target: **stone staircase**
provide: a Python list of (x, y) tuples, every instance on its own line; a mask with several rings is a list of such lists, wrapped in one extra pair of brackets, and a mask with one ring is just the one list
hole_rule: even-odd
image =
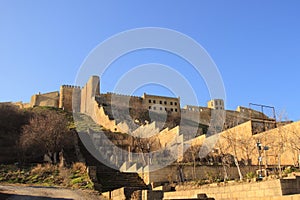
[[(96, 170), (97, 182), (95, 185), (96, 187), (99, 183), (100, 184), (100, 188), (95, 188), (102, 191), (101, 192), (111, 191), (119, 188), (126, 187), (136, 188), (137, 190), (144, 189), (148, 189), (148, 188), (141, 178), (139, 177), (137, 173), (128, 173), (120, 172), (120, 171), (109, 167), (100, 162), (101, 158), (104, 163), (105, 162), (104, 158), (102, 158), (97, 157), (97, 159), (92, 155), (90, 151), (92, 151), (93, 154), (97, 152), (96, 148), (92, 149), (93, 145), (93, 143), (90, 137), (87, 133), (80, 133), (82, 138), (83, 134), (87, 134), (84, 136), (85, 144), (84, 146), (82, 142), (80, 139), (78, 143), (82, 154), (85, 159), (87, 167), (88, 166), (96, 166)], [(100, 155), (99, 153), (96, 155)]]
[[(181, 126), (177, 126), (171, 129), (167, 128), (161, 130), (157, 128), (156, 121), (152, 122), (152, 123), (136, 127), (132, 130), (133, 126), (128, 126), (127, 120), (123, 121), (117, 124), (133, 136), (145, 137), (151, 135), (157, 137), (162, 148), (168, 150), (171, 155), (167, 157), (158, 156), (153, 154), (151, 156), (147, 154), (143, 156), (133, 153), (129, 155), (127, 150), (120, 148), (121, 146), (130, 145), (125, 138), (129, 135), (124, 133), (104, 132), (108, 130), (98, 124), (89, 116), (81, 113), (77, 118), (76, 126), (81, 130), (79, 134), (85, 137), (85, 141), (89, 140), (90, 142), (89, 146), (94, 148), (86, 150), (85, 156), (87, 165), (92, 166), (97, 166), (97, 175), (103, 191), (109, 191), (123, 187), (146, 187), (141, 178), (135, 173), (137, 172), (141, 173), (150, 169), (160, 168), (166, 164), (170, 164), (176, 160), (182, 160), (184, 152), (189, 146), (186, 142), (196, 137), (199, 124), (186, 120), (182, 121)], [(97, 155), (97, 160), (88, 152), (94, 151), (93, 155)], [(113, 165), (113, 170), (102, 163), (108, 163), (109, 167)], [(105, 114), (107, 115), (110, 110), (108, 109)], [(155, 163), (156, 167), (151, 165)], [(126, 112), (118, 112), (123, 114)], [(97, 161), (100, 160), (100, 165)], [(124, 120), (125, 118), (120, 118)]]

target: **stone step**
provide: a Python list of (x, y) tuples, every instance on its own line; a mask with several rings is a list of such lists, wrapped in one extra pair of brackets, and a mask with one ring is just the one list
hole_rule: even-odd
[[(98, 184), (101, 185), (101, 192), (111, 191), (119, 188), (126, 187), (132, 187), (140, 189), (148, 189), (148, 188), (141, 178), (139, 177), (137, 173), (123, 173), (115, 169), (109, 167), (105, 165), (93, 157), (90, 153), (85, 147), (79, 139), (79, 144), (80, 150), (82, 154), (85, 159), (88, 166), (96, 166), (96, 173), (98, 181), (97, 185)], [(91, 144), (92, 140), (88, 137), (84, 138), (91, 141), (87, 141)]]

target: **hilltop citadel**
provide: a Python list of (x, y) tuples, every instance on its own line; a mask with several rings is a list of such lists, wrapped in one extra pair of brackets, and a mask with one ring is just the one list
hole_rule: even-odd
[[(41, 93), (33, 95), (29, 104), (15, 103), (21, 107), (49, 106), (63, 109), (70, 112), (79, 113), (83, 113), (91, 117), (93, 121), (110, 131), (130, 134), (136, 137), (154, 137), (158, 139), (160, 148), (166, 147), (170, 148), (180, 143), (184, 145), (175, 147), (181, 151), (177, 154), (182, 160), (185, 149), (192, 145), (200, 145), (204, 142), (206, 137), (219, 133), (242, 129), (241, 135), (246, 134), (254, 136), (267, 131), (277, 131), (276, 127), (291, 123), (289, 122), (277, 122), (275, 116), (270, 118), (263, 113), (252, 109), (240, 106), (235, 111), (229, 110), (225, 110), (224, 101), (221, 99), (215, 99), (208, 101), (207, 107), (186, 105), (182, 108), (180, 104), (180, 97), (175, 98), (171, 97), (151, 95), (145, 93), (142, 97), (133, 96), (110, 93), (100, 94), (100, 80), (98, 76), (92, 76), (88, 81), (85, 86), (81, 88), (77, 86), (62, 85), (59, 91), (41, 94)], [(215, 113), (221, 113), (225, 117), (222, 124), (212, 127), (212, 120), (221, 121), (220, 119), (212, 119), (211, 116)], [(282, 163), (290, 164), (297, 162), (289, 157), (283, 157)], [(276, 156), (268, 155), (269, 163), (276, 162)], [(257, 158), (255, 154), (251, 158), (247, 158), (253, 161)], [(129, 161), (125, 159), (117, 163), (123, 163)], [(298, 123), (292, 123), (291, 126), (298, 126)]]
[(209, 125), (212, 111), (217, 110), (225, 111), (227, 121), (233, 120), (238, 118), (240, 123), (250, 120), (259, 120), (274, 121), (274, 118), (270, 118), (261, 112), (242, 106), (238, 106), (236, 110), (225, 110), (224, 100), (220, 99), (213, 99), (207, 102), (207, 106), (198, 106), (186, 105), (182, 108), (180, 102), (180, 97), (171, 97), (152, 95), (144, 93), (142, 97), (111, 93), (100, 94), (100, 82), (99, 77), (93, 76), (82, 89), (78, 86), (66, 85), (62, 85), (59, 91), (57, 91), (46, 93), (39, 93), (32, 96), (30, 103), (15, 102), (21, 108), (40, 106), (48, 106), (63, 109), (70, 112), (80, 112), (84, 113), (88, 112), (92, 109), (89, 104), (94, 102), (90, 98), (94, 98), (99, 107), (103, 107), (105, 112), (109, 112), (109, 107), (113, 106), (122, 107), (126, 107), (132, 109), (137, 109), (156, 112), (166, 112), (169, 116), (186, 118), (187, 119), (198, 122), (198, 121), (202, 124)]
[[(210, 160), (214, 157), (225, 155), (233, 155), (237, 162), (250, 168), (257, 169), (258, 164), (263, 165), (266, 171), (268, 166), (283, 165), (297, 165), (299, 161), (299, 138), (300, 122), (286, 122), (276, 121), (275, 117), (268, 117), (262, 112), (240, 106), (235, 111), (226, 110), (222, 99), (214, 99), (209, 101), (206, 107), (188, 105), (181, 107), (179, 98), (160, 96), (145, 94), (141, 97), (132, 96), (110, 93), (100, 94), (100, 77), (92, 76), (83, 88), (75, 86), (62, 85), (59, 91), (32, 95), (30, 103), (26, 104), (19, 102), (15, 104), (22, 108), (40, 106), (48, 106), (62, 109), (75, 114), (80, 112), (80, 117), (87, 116), (96, 124), (116, 135), (110, 139), (112, 143), (121, 148), (109, 146), (107, 140), (98, 132), (92, 128), (83, 131), (84, 137), (88, 136), (93, 140), (95, 151), (100, 152), (103, 160), (108, 161), (118, 171), (132, 174), (137, 172), (146, 184), (155, 184), (159, 185), (168, 181), (180, 182), (182, 176), (187, 180), (192, 180), (194, 176), (203, 177), (203, 166), (196, 166), (200, 169), (195, 171), (188, 165), (184, 167), (179, 177), (177, 165), (166, 165), (154, 155), (149, 157), (151, 151), (167, 150), (172, 152), (167, 157), (175, 158), (176, 163), (185, 163), (188, 157), (196, 148), (206, 146), (210, 141), (215, 140), (215, 144), (203, 158), (210, 166), (221, 162)], [(141, 150), (134, 148), (131, 139), (125, 139), (128, 135), (144, 139), (146, 143), (141, 144)], [(95, 171), (95, 177), (103, 173), (103, 165), (89, 167)], [(205, 171), (211, 173), (220, 173), (220, 167), (212, 168), (206, 167)], [(148, 153), (148, 159), (142, 158), (135, 154), (139, 151)], [(220, 118), (212, 119), (214, 113), (221, 114), (216, 116), (226, 116), (223, 122)], [(211, 188), (207, 194), (219, 195), (216, 189)], [(237, 173), (228, 169), (232, 177), (238, 177)], [(257, 152), (258, 143), (269, 150), (261, 149)], [(105, 189), (109, 191), (119, 186), (116, 182), (114, 187)], [(213, 120), (222, 121), (213, 127)], [(282, 143), (283, 139), (289, 146)], [(261, 156), (261, 161), (257, 160)], [(238, 143), (234, 145), (233, 141)], [(87, 165), (90, 162), (88, 158)], [(247, 190), (254, 193), (255, 191)]]

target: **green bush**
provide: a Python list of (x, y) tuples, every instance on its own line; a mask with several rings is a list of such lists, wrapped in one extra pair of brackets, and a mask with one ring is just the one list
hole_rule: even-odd
[(252, 172), (249, 172), (244, 176), (248, 179), (252, 179), (257, 177), (256, 173)]
[(79, 178), (75, 178), (70, 181), (71, 186), (72, 185), (79, 184), (83, 182), (83, 178), (81, 177), (77, 177)]
[(285, 175), (289, 174), (296, 171), (298, 170), (294, 167), (288, 166), (290, 167), (286, 167), (283, 172), (284, 176)]

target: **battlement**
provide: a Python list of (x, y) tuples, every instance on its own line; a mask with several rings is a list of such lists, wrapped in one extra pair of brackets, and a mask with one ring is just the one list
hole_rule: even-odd
[(180, 117), (182, 114), (183, 118), (193, 121), (194, 120), (200, 119), (201, 123), (206, 124), (210, 123), (211, 112), (215, 109), (225, 110), (227, 122), (234, 121), (235, 117), (243, 121), (254, 119), (268, 120), (269, 118), (261, 112), (248, 108), (240, 106), (234, 111), (224, 109), (224, 101), (221, 99), (214, 99), (208, 102), (208, 107), (187, 105), (181, 109), (180, 102), (180, 97), (175, 97), (154, 95), (145, 93), (141, 96), (134, 96), (126, 94), (115, 93), (115, 92), (100, 93), (100, 78), (97, 76), (91, 76), (88, 81), (83, 87), (79, 86), (65, 84), (60, 86), (60, 92), (40, 93), (32, 96), (30, 106), (51, 106), (61, 108), (65, 110), (93, 114), (93, 107), (95, 99), (98, 105), (108, 106), (129, 107), (132, 112), (135, 116), (135, 118), (138, 118), (139, 109), (146, 110), (153, 112), (159, 112), (164, 111), (171, 115)]
[(180, 97), (171, 97), (163, 96), (148, 94), (144, 93), (142, 96), (143, 99), (150, 98), (165, 98), (173, 100), (177, 100), (180, 101)]
[(190, 105), (186, 105), (182, 108), (180, 109), (183, 111), (197, 112), (210, 111), (213, 109), (207, 107), (197, 106)]
[(129, 98), (127, 97), (132, 98), (140, 98), (142, 97), (129, 95), (116, 93), (110, 92), (105, 93), (108, 95), (114, 96), (115, 95), (116, 96), (125, 97)]
[(80, 86), (68, 85), (61, 85), (61, 88), (76, 88), (81, 89), (81, 87)]

